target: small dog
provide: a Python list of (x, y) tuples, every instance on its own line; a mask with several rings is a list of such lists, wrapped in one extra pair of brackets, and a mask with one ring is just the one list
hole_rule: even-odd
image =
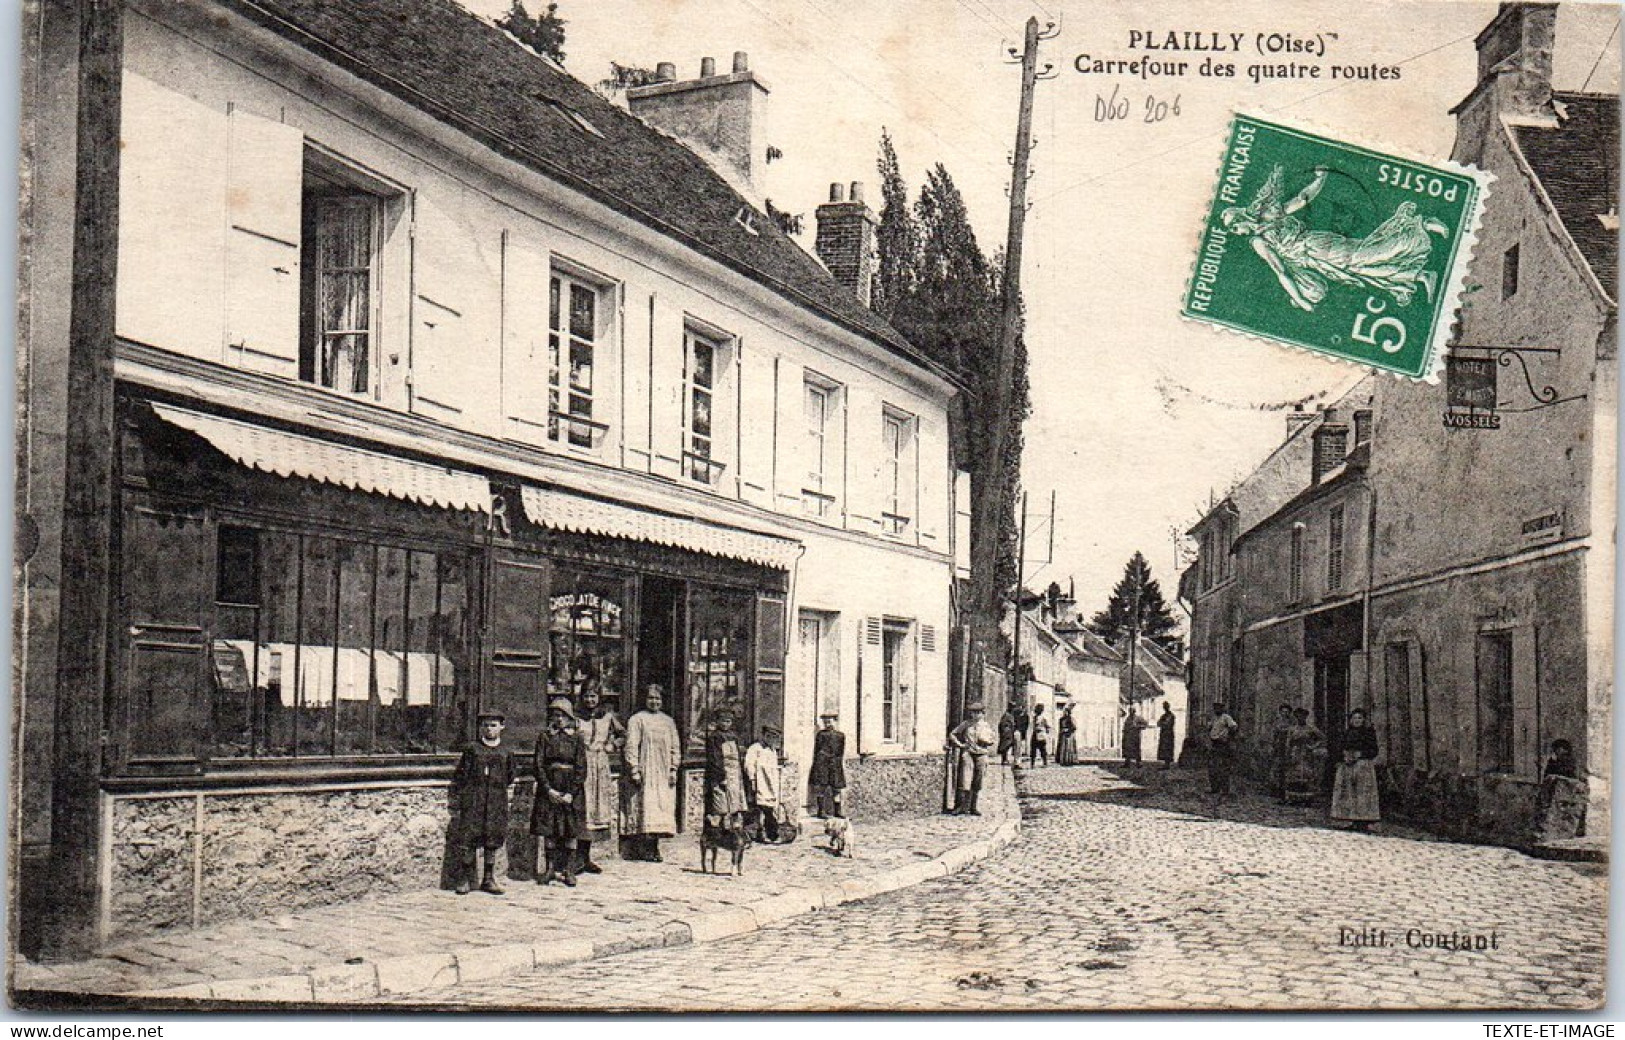
[(849, 858), (855, 858), (855, 834), (851, 821), (844, 817), (828, 817), (823, 822), (824, 832), (829, 840), (828, 847), (832, 854)]
[(743, 865), (746, 850), (754, 841), (748, 827), (726, 828), (714, 828), (706, 825), (702, 829), (700, 841), (702, 872), (709, 874), (714, 873), (719, 850), (728, 850), (731, 856), (731, 873), (735, 876), (743, 876)]

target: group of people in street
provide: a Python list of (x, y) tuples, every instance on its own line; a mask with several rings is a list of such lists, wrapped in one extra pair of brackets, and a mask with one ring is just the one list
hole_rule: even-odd
[[(664, 710), (664, 690), (653, 684), (646, 691), (644, 707), (623, 723), (592, 686), (579, 693), (579, 707), (563, 696), (549, 702), (547, 723), (536, 739), (533, 761), (536, 784), (529, 829), (540, 847), (536, 882), (574, 887), (580, 874), (602, 873), (591, 852), (595, 843), (609, 840), (619, 819), (623, 858), (660, 862), (660, 840), (677, 834), (677, 790), (683, 747), (675, 721)], [(712, 710), (705, 739), (704, 826), (709, 830), (754, 834), (761, 841), (777, 841), (781, 832), (779, 732), (765, 725), (756, 741), (744, 748), (736, 731), (738, 711), (727, 704)], [(484, 855), (479, 891), (497, 895), (505, 892), (496, 877), (496, 853), (507, 844), (510, 821), (509, 789), (519, 777), (509, 750), (502, 745), (505, 716), (490, 710), (478, 715), (477, 738), (463, 753), (453, 779), (453, 843), (458, 855), (457, 894), (473, 891), (477, 860)]]
[[(1150, 726), (1139, 714), (1136, 706), (1130, 705), (1124, 712), (1121, 732), (1122, 760), (1125, 765), (1137, 765), (1143, 763), (1143, 731)], [(1177, 718), (1167, 700), (1162, 705), (1162, 712), (1156, 723), (1158, 731), (1157, 759), (1165, 770), (1172, 768), (1176, 757), (1175, 749)]]
[[(1308, 708), (1280, 705), (1271, 730), (1267, 767), (1269, 789), (1284, 804), (1313, 802), (1330, 788), (1330, 819), (1355, 831), (1365, 831), (1381, 819), (1376, 765), (1380, 753), (1376, 735), (1363, 708), (1350, 711), (1344, 726), (1333, 743), (1315, 726)], [(1215, 704), (1208, 730), (1210, 793), (1221, 796), (1229, 795), (1234, 772), (1239, 726), (1222, 704)]]
[[(1031, 769), (1040, 764), (1074, 765), (1078, 763), (1077, 728), (1070, 704), (1061, 706), (1053, 726), (1043, 704), (1034, 704), (1030, 713), (1024, 705), (1010, 704), (998, 722), (998, 753), (1003, 764), (1020, 764), (1024, 758)], [(1053, 760), (1051, 754), (1051, 733), (1055, 735)]]

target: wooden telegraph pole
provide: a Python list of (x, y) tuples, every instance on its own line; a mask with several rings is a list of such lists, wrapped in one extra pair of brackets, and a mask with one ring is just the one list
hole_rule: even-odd
[(1020, 283), (1032, 137), (1030, 133), (1036, 82), (1054, 76), (1053, 65), (1038, 66), (1038, 43), (1057, 34), (1052, 22), (1041, 32), (1036, 16), (1026, 22), (1023, 51), (1009, 48), (1010, 55), (1022, 65), (1020, 104), (1014, 154), (1003, 278), (1003, 296), (993, 404), (990, 454), (983, 486), (974, 491), (973, 508), (972, 586), (975, 591), (974, 616), (981, 630), (977, 641), (984, 653), (995, 644), (1004, 598), (998, 579), (1001, 509), (1015, 475), (1003, 465), (1016, 419), (1012, 412), (1013, 384), (1018, 343), (1022, 327)]

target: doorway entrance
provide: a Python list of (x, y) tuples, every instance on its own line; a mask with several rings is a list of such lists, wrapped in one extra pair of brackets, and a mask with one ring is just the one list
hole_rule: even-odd
[(665, 693), (666, 712), (681, 724), (686, 715), (682, 701), (685, 695), (683, 676), (683, 634), (685, 630), (686, 586), (683, 581), (645, 574), (641, 581), (640, 606), (637, 630), (637, 686), (633, 702), (626, 707), (627, 715), (642, 709), (644, 695), (650, 685), (659, 685)]

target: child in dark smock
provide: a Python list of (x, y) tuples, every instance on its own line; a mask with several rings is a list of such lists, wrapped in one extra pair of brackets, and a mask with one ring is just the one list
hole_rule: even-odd
[(459, 875), (455, 892), (461, 896), (471, 891), (477, 856), (484, 850), (483, 878), (478, 888), (483, 892), (496, 895), (505, 893), (494, 877), (497, 854), (506, 844), (509, 819), (509, 789), (515, 776), (510, 756), (500, 743), (505, 717), (496, 712), (482, 712), (478, 718), (478, 739), (464, 750), (454, 775), (453, 798), (456, 809), (454, 844), (459, 854)]

